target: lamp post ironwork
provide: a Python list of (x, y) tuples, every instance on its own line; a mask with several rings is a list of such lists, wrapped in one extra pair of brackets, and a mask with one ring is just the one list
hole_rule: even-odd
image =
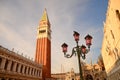
[(81, 59), (80, 58), (81, 56), (83, 60), (84, 59), (86, 58), (86, 54), (90, 51), (90, 47), (92, 44), (91, 45), (92, 40), (92, 36), (89, 35), (89, 34), (85, 37), (86, 43), (86, 44), (88, 48), (86, 50), (86, 46), (84, 45), (79, 46), (78, 43), (79, 39), (79, 35), (81, 35), (77, 32), (75, 30), (73, 35), (77, 45), (75, 46), (77, 47), (73, 47), (71, 56), (70, 54), (65, 54), (67, 53), (67, 49), (68, 45), (65, 43), (64, 43), (61, 45), (62, 49), (63, 52), (65, 57), (67, 58), (71, 58), (74, 54), (76, 55), (77, 53), (78, 59), (79, 69), (80, 79), (83, 80), (84, 80), (82, 72)]

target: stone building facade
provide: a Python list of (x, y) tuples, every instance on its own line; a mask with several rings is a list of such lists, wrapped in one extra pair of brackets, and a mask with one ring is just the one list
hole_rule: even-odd
[(108, 80), (119, 80), (120, 78), (120, 3), (119, 5), (120, 1), (120, 0), (108, 0), (108, 6), (106, 16), (106, 20), (104, 24), (104, 34), (102, 46), (101, 52), (102, 54), (103, 60), (107, 74)]
[(85, 64), (83, 67), (84, 79), (87, 80), (105, 80), (106, 78), (106, 74), (105, 70), (102, 70), (102, 66), (96, 63), (96, 64), (91, 65), (93, 64)]
[(65, 80), (76, 80), (76, 75), (73, 69), (73, 67), (70, 72), (67, 72), (65, 76)]
[(51, 25), (49, 21), (46, 9), (45, 9), (43, 13), (42, 17), (39, 23), (37, 30), (37, 41), (36, 48), (35, 61), (33, 61), (18, 54), (13, 51), (11, 51), (1, 46), (0, 47), (0, 80), (12, 80), (10, 79), (19, 80), (54, 80), (54, 78), (51, 78)]
[(0, 80), (42, 80), (42, 65), (38, 64), (31, 60), (27, 58), (23, 57), (23, 56), (18, 54), (13, 51), (11, 51), (1, 46), (0, 47)]
[(105, 69), (104, 71), (101, 66), (97, 64), (94, 64), (93, 67), (93, 71), (92, 69), (93, 75), (94, 80), (106, 80), (107, 77)]
[[(84, 66), (82, 63), (82, 67), (84, 80), (106, 80), (106, 73), (104, 69), (103, 71), (101, 66), (97, 64), (92, 64), (94, 65), (90, 64), (85, 64), (84, 62)], [(80, 78), (79, 73), (75, 73), (73, 69), (72, 68), (70, 72), (55, 74), (50, 75), (54, 78), (56, 79), (54, 80), (80, 80)]]
[(53, 80), (65, 80), (65, 74), (67, 73), (54, 73), (56, 74), (51, 74), (51, 77), (55, 79)]

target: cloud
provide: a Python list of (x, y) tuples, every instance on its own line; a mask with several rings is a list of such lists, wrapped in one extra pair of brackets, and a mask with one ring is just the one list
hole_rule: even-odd
[(76, 44), (73, 38), (73, 31), (75, 30), (79, 32), (80, 32), (80, 44), (84, 43), (85, 44), (84, 37), (87, 33), (91, 33), (89, 34), (93, 35), (93, 43), (92, 48), (90, 54), (87, 54), (88, 58), (88, 59), (94, 54), (98, 51), (92, 49), (100, 48), (101, 42), (101, 40), (99, 40), (102, 36), (102, 32), (101, 25), (91, 23), (91, 21), (87, 21), (88, 17), (87, 18), (85, 17), (89, 14), (93, 14), (87, 9), (91, 9), (89, 7), (90, 2), (93, 3), (89, 0), (43, 0), (16, 0), (6, 1), (2, 0), (1, 2), (0, 0), (0, 30), (1, 32), (0, 37), (0, 41), (2, 45), (6, 45), (4, 46), (9, 48), (9, 49), (14, 47), (17, 50), (22, 53), (22, 51), (25, 55), (29, 55), (33, 58), (34, 58), (36, 45), (36, 32), (39, 21), (43, 13), (44, 8), (47, 8), (48, 17), (49, 17), (51, 25), (52, 34), (51, 45), (52, 43), (52, 48), (51, 52), (52, 56), (52, 73), (62, 72), (61, 71), (61, 63), (64, 67), (66, 72), (69, 71), (74, 67), (76, 72), (78, 71), (78, 66), (77, 57), (73, 57), (70, 59), (66, 59), (63, 54), (61, 50), (61, 44), (65, 42), (68, 43), (69, 47), (68, 53), (71, 53), (72, 47), (74, 47)]
[[(35, 55), (33, 53), (35, 52), (33, 52), (35, 48), (33, 48), (31, 43), (28, 41), (24, 40), (23, 36), (20, 35), (16, 32), (11, 29), (7, 26), (3, 24), (0, 24), (0, 33), (1, 31), (0, 37), (6, 41), (6, 43), (3, 43), (8, 46), (9, 45), (11, 45), (11, 48), (13, 48), (17, 51), (15, 52), (19, 51), (19, 54), (23, 53), (23, 54), (28, 56), (28, 54), (30, 58), (31, 56), (31, 58)], [(2, 42), (1, 44), (3, 44)]]

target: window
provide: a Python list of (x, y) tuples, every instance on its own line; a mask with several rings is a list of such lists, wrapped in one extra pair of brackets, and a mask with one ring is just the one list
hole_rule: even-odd
[(40, 30), (39, 33), (45, 33), (47, 31), (45, 30)]
[(120, 14), (119, 10), (116, 10), (116, 14), (119, 20), (120, 20)]
[(102, 67), (102, 71), (105, 71), (105, 67)]

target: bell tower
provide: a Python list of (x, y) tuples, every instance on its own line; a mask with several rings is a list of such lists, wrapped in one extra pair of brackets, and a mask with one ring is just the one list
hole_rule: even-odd
[(47, 13), (46, 9), (45, 9), (42, 16), (40, 21), (39, 24), (38, 28), (37, 29), (37, 38), (36, 49), (35, 62), (39, 63), (37, 64), (42, 64), (43, 66), (43, 78), (51, 77), (51, 35), (50, 24)]

